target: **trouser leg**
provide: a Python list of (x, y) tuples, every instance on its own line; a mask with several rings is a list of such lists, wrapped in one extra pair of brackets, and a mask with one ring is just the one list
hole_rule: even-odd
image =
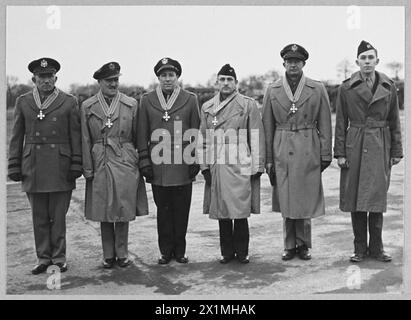
[(37, 259), (39, 264), (49, 264), (51, 261), (52, 252), (50, 236), (50, 228), (49, 205), (49, 193), (27, 193), (28, 198), (31, 206), (32, 211), (33, 227), (35, 243)]
[(295, 249), (296, 247), (296, 237), (295, 224), (295, 220), (293, 219), (287, 218), (283, 218), (283, 230), (284, 244), (284, 248), (288, 250)]
[(311, 219), (296, 219), (295, 222), (296, 245), (297, 246), (307, 246), (305, 247), (310, 248), (312, 247), (311, 226)]
[(233, 223), (231, 219), (222, 219), (220, 220), (219, 221), (219, 225), (220, 243), (221, 255), (225, 257), (230, 257), (234, 255), (233, 234)]
[(358, 254), (366, 254), (367, 250), (367, 212), (352, 212), (351, 214), (351, 218), (354, 236), (354, 252)]
[(111, 259), (116, 257), (115, 252), (115, 238), (114, 227), (114, 223), (108, 222), (101, 222), (100, 227), (101, 225), (101, 234), (103, 251), (103, 255), (104, 259)]
[(371, 255), (376, 255), (382, 252), (383, 250), (382, 232), (383, 224), (383, 213), (381, 212), (371, 212), (370, 211), (368, 220), (369, 224), (369, 251)]
[(115, 249), (116, 257), (120, 259), (127, 258), (128, 256), (128, 240), (129, 226), (129, 222), (117, 222), (114, 224), (115, 244)]
[(249, 243), (249, 231), (248, 220), (249, 219), (246, 218), (242, 219), (235, 219), (234, 221), (233, 240), (234, 250), (236, 253), (238, 257), (245, 257), (248, 255)]
[(164, 187), (152, 185), (153, 198), (157, 207), (157, 222), (158, 242), (161, 255), (171, 257), (173, 253), (174, 247), (174, 235), (173, 218), (171, 210), (172, 202), (171, 203), (173, 194), (169, 187)]
[(191, 204), (192, 190), (192, 183), (182, 186), (174, 187), (172, 201), (173, 199), (172, 212), (173, 216), (174, 238), (174, 252), (176, 257), (182, 257), (185, 255), (186, 247), (186, 237), (189, 215), (190, 208)]
[(64, 192), (54, 192), (49, 194), (49, 204), (50, 220), (51, 228), (50, 233), (52, 253), (52, 259), (53, 263), (66, 263), (66, 216), (69, 208), (72, 192), (71, 190)]

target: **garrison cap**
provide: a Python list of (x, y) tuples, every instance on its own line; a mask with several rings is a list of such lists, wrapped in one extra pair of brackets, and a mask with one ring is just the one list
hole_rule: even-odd
[(236, 74), (234, 68), (229, 65), (231, 64), (225, 64), (220, 70), (217, 75), (217, 76), (221, 75), (225, 75), (234, 77), (235, 80), (237, 80)]
[(108, 79), (118, 77), (121, 75), (120, 72), (120, 67), (119, 63), (115, 62), (111, 62), (104, 64), (101, 68), (94, 72), (93, 77), (93, 78), (97, 80)]
[(357, 57), (362, 53), (364, 52), (372, 49), (376, 51), (377, 53), (377, 51), (369, 42), (362, 40), (359, 46), (358, 47), (357, 53)]
[(160, 75), (161, 71), (165, 70), (169, 70), (177, 72), (176, 73), (177, 77), (180, 77), (182, 72), (182, 68), (179, 62), (173, 59), (166, 57), (158, 61), (154, 68), (154, 73), (158, 76)]
[(285, 60), (292, 58), (299, 59), (303, 61), (305, 61), (308, 59), (309, 55), (305, 48), (297, 44), (289, 44), (282, 49), (280, 53), (280, 56)]
[(33, 61), (29, 63), (28, 67), (29, 71), (33, 73), (33, 74), (56, 73), (60, 70), (60, 66), (59, 62), (51, 58), (44, 57)]

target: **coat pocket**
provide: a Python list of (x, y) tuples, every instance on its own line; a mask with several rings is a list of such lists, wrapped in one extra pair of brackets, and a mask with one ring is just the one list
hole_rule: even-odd
[(69, 146), (67, 145), (62, 144), (59, 148), (59, 155), (60, 153), (59, 162), (59, 169), (62, 179), (66, 179), (68, 171), (69, 171), (71, 163), (71, 151)]
[(22, 173), (23, 177), (29, 176), (28, 175), (31, 167), (31, 160), (30, 162), (31, 157), (29, 157), (32, 151), (33, 144), (26, 144), (24, 147), (22, 158)]

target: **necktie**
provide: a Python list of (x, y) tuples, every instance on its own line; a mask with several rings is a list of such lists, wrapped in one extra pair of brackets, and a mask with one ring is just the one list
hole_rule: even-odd
[(366, 78), (366, 83), (369, 88), (372, 89), (373, 84), (371, 78)]

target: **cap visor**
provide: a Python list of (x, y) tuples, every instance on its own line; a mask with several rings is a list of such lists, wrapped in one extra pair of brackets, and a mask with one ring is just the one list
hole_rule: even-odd
[(113, 78), (117, 78), (123, 74), (119, 73), (118, 74), (112, 75), (102, 78), (102, 80), (112, 79)]

